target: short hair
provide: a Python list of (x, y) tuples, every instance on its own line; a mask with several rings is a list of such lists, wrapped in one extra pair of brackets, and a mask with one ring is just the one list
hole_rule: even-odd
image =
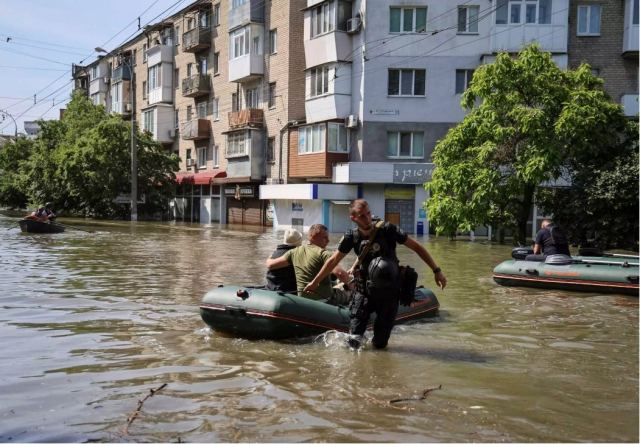
[(317, 234), (321, 232), (328, 231), (328, 229), (325, 225), (321, 224), (314, 224), (310, 226), (308, 233), (308, 238), (312, 238), (313, 237)]
[(361, 207), (369, 207), (368, 202), (364, 199), (356, 199), (351, 202), (351, 203), (349, 207), (349, 211), (350, 215), (355, 215), (353, 214), (357, 213), (357, 209)]

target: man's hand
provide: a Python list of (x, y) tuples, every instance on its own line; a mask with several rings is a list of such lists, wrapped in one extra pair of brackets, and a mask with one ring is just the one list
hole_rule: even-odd
[(441, 270), (434, 274), (434, 276), (435, 280), (438, 286), (442, 289), (446, 288), (447, 281), (446, 277), (442, 271)]
[(316, 283), (313, 281), (306, 285), (303, 291), (306, 293), (314, 293), (317, 288), (319, 287), (319, 283)]

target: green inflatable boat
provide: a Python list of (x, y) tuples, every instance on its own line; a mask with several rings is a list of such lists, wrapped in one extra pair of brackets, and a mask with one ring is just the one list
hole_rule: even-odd
[[(313, 300), (293, 295), (257, 288), (238, 286), (221, 286), (207, 291), (200, 305), (200, 311), (203, 321), (215, 331), (239, 337), (251, 339), (283, 339), (305, 337), (317, 335), (329, 330), (347, 332), (349, 328), (349, 311), (347, 307), (330, 305), (321, 300)], [(409, 306), (400, 306), (396, 319), (397, 324), (438, 315), (439, 303), (432, 290), (421, 287), (416, 289), (414, 302)]]
[(601, 293), (614, 293), (638, 296), (639, 286), (639, 263), (638, 256), (605, 254), (598, 256), (579, 256), (553, 255), (547, 256), (533, 255), (530, 249), (516, 248), (511, 252), (514, 259), (505, 261), (496, 266), (493, 271), (493, 278), (498, 284), (508, 286), (521, 286)]

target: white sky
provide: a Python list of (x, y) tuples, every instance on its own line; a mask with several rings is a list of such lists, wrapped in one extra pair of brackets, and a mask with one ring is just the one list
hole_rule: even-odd
[[(24, 131), (24, 121), (59, 118), (59, 108), (64, 108), (72, 90), (71, 73), (72, 63), (87, 64), (95, 60), (97, 55), (92, 49), (98, 46), (110, 51), (132, 37), (138, 28), (138, 16), (142, 26), (157, 22), (190, 4), (195, 0), (0, 0), (0, 110), (6, 111), (16, 120), (19, 133)], [(0, 134), (14, 135), (15, 130), (13, 120), (0, 114)], [(33, 97), (36, 93), (36, 105)]]

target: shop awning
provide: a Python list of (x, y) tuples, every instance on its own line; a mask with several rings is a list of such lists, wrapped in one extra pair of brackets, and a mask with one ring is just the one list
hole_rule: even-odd
[(176, 174), (176, 182), (179, 184), (185, 183), (189, 183), (197, 185), (207, 185), (211, 183), (214, 178), (222, 178), (226, 177), (226, 171), (217, 169), (213, 170), (196, 173), (189, 173), (181, 172)]

